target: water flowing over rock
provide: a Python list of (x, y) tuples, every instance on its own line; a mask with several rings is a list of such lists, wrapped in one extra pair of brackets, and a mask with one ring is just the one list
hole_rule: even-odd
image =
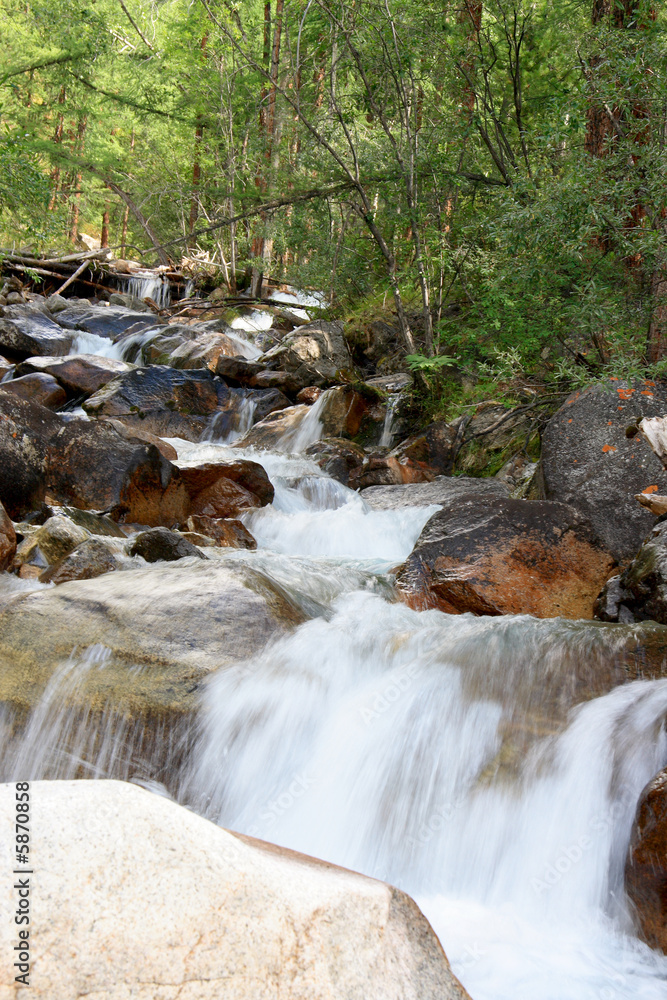
[[(37, 704), (48, 684), (57, 684), (60, 675), (79, 671), (78, 685), (66, 694), (67, 709), (102, 710), (109, 703), (121, 717), (145, 717), (151, 712), (174, 717), (194, 711), (198, 681), (208, 673), (255, 654), (270, 640), (305, 620), (305, 613), (286, 592), (261, 573), (245, 566), (230, 566), (200, 559), (188, 559), (108, 574), (94, 579), (64, 583), (56, 588), (18, 595), (0, 610), (0, 699), (22, 712)], [(108, 658), (88, 660), (82, 651), (104, 647)]]
[(625, 871), (625, 888), (635, 908), (643, 937), (651, 946), (659, 948), (667, 955), (667, 768), (651, 780), (642, 793), (637, 810)]
[(469, 494), (433, 516), (424, 529), (411, 555), (396, 577), (400, 592), (411, 606), (420, 608), (437, 607), (450, 613), (472, 612), (485, 615), (504, 614), (533, 614), (540, 617), (592, 618), (595, 600), (616, 562), (595, 537), (588, 524), (575, 510), (563, 504), (483, 497)]
[(345, 485), (351, 485), (351, 480), (356, 472), (362, 468), (366, 456), (363, 448), (346, 439), (333, 437), (324, 437), (319, 441), (305, 448), (305, 454), (311, 457), (325, 473)]
[(667, 473), (637, 427), (643, 417), (662, 416), (667, 409), (667, 389), (652, 382), (627, 383), (615, 380), (606, 385), (590, 387), (571, 395), (550, 421), (544, 431), (541, 466), (546, 499), (571, 504), (587, 518), (616, 560), (623, 564), (633, 558), (653, 524), (651, 515), (634, 502), (633, 496), (650, 488), (659, 493), (667, 493)]
[(25, 399), (33, 401), (49, 409), (56, 410), (67, 402), (67, 393), (53, 376), (42, 373), (30, 373), (3, 383), (4, 391), (11, 392)]
[[(85, 994), (108, 1000), (131, 996), (151, 1000), (180, 996), (198, 1000), (288, 997), (292, 1000), (327, 1000), (344, 997), (356, 1000), (470, 1000), (453, 973), (438, 940), (414, 902), (399, 890), (361, 875), (222, 830), (163, 797), (121, 782), (54, 782), (33, 784), (32, 824), (34, 847), (42, 861), (39, 892), (42, 905), (35, 908), (32, 927), (35, 939), (42, 942), (38, 981), (30, 985), (38, 999), (75, 1000)], [(3, 829), (8, 827), (15, 808), (14, 787), (2, 786), (0, 804)], [(13, 991), (13, 969), (5, 962), (0, 988)], [(1, 933), (2, 946), (12, 955), (13, 934), (7, 921)]]

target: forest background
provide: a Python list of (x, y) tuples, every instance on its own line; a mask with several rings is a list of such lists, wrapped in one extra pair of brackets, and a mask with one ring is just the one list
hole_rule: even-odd
[(633, 0), (344, 0), (0, 0), (0, 246), (64, 249), (86, 232), (123, 255), (150, 264), (204, 256), (223, 287), (269, 277), (325, 292), (331, 316), (347, 318), (351, 336), (378, 317), (390, 322), (399, 361), (423, 372), (428, 411), (443, 414), (465, 402), (467, 392), (494, 394), (520, 383), (561, 390), (602, 378), (667, 375), (667, 54), (664, 5)]

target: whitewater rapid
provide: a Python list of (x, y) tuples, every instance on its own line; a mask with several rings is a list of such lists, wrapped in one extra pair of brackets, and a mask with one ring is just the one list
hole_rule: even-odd
[[(432, 923), (457, 974), (475, 1000), (663, 1000), (667, 994), (667, 958), (638, 941), (623, 887), (623, 868), (638, 797), (649, 779), (667, 764), (667, 680), (633, 682), (592, 698), (605, 684), (597, 681), (628, 627), (525, 617), (488, 618), (414, 611), (395, 600), (391, 571), (407, 557), (435, 506), (373, 511), (358, 495), (325, 475), (302, 450), (322, 433), (317, 403), (299, 428), (270, 452), (239, 448), (237, 437), (193, 443), (171, 438), (181, 465), (245, 458), (262, 463), (275, 487), (274, 504), (242, 516), (258, 543), (257, 551), (206, 549), (208, 558), (250, 563), (311, 602), (314, 617), (249, 661), (229, 667), (211, 677), (202, 694), (199, 739), (169, 789), (179, 800), (226, 827), (310, 854), (395, 884), (415, 897)], [(22, 768), (35, 778), (51, 766), (35, 747), (47, 745), (52, 756), (67, 720), (58, 716), (58, 699), (88, 670), (104, 669), (106, 650), (96, 647), (60, 669), (27, 725)], [(82, 745), (80, 755), (95, 777), (106, 776), (120, 735), (111, 731)]]

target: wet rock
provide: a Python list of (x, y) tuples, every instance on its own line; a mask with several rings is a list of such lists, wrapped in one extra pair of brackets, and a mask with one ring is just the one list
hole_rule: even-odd
[(191, 713), (197, 705), (197, 681), (205, 674), (256, 654), (267, 642), (306, 620), (305, 615), (295, 600), (264, 574), (238, 563), (232, 567), (214, 560), (186, 559), (106, 574), (90, 581), (79, 580), (48, 589), (21, 595), (0, 609), (0, 699), (21, 710), (36, 704), (56, 667), (75, 650), (83, 651), (100, 643), (110, 651), (104, 670), (87, 673), (76, 693), (77, 702), (87, 710), (102, 709), (111, 701), (131, 718), (144, 717), (148, 712)]
[(571, 504), (588, 519), (608, 549), (621, 564), (631, 559), (652, 527), (653, 518), (635, 502), (634, 495), (652, 488), (652, 492), (667, 493), (667, 473), (637, 428), (643, 417), (661, 416), (667, 409), (667, 389), (650, 381), (631, 383), (612, 380), (607, 385), (590, 387), (572, 394), (548, 423), (543, 435), (541, 469), (545, 498)]
[(85, 529), (92, 534), (125, 539), (126, 535), (121, 529), (111, 518), (90, 511), (68, 506), (53, 506), (47, 509), (50, 515), (62, 514), (75, 524)]
[(54, 410), (63, 405), (67, 402), (67, 393), (53, 376), (42, 373), (30, 373), (3, 383), (4, 390), (15, 394), (26, 400), (30, 400), (47, 408)]
[[(290, 1000), (357, 1000), (470, 1000), (453, 974), (437, 937), (413, 900), (389, 885), (290, 851), (224, 830), (172, 801), (131, 784), (113, 781), (43, 782), (33, 783), (34, 852), (44, 860), (39, 889), (45, 906), (34, 908), (32, 932), (41, 943), (39, 978), (30, 986), (37, 1000), (48, 998), (38, 983), (48, 984), (48, 997), (73, 998), (88, 994), (99, 1000), (116, 1000), (122, 995), (151, 1000), (180, 996), (192, 1000), (283, 997)], [(4, 785), (0, 802), (0, 814), (7, 829), (15, 809), (15, 786)], [(5, 962), (0, 988), (14, 990), (13, 969)], [(1, 942), (10, 955), (14, 938), (8, 924)], [(145, 920), (146, 902), (155, 900), (150, 920)]]
[(667, 768), (652, 779), (643, 791), (638, 804), (625, 871), (625, 889), (634, 906), (642, 937), (651, 947), (660, 949), (667, 954)]
[(65, 358), (53, 357), (29, 358), (17, 367), (17, 375), (23, 375), (34, 372), (41, 372), (51, 375), (67, 390), (74, 395), (92, 395), (117, 376), (133, 370), (133, 366), (125, 362), (109, 358), (104, 358), (93, 355), (82, 354)]
[(437, 607), (449, 613), (506, 614), (532, 614), (538, 617), (593, 618), (595, 598), (615, 565), (613, 558), (595, 537), (590, 527), (577, 511), (563, 504), (485, 497), (469, 493), (437, 513), (428, 521), (409, 558), (397, 575), (397, 584), (404, 600), (414, 607)]
[(180, 371), (161, 365), (154, 365), (144, 368), (138, 368), (114, 378), (85, 402), (84, 408), (88, 413), (100, 416), (121, 416), (167, 410), (197, 415), (208, 416), (215, 412), (218, 407), (218, 390), (221, 386), (207, 370)]
[(112, 293), (109, 297), (109, 302), (111, 306), (120, 306), (138, 312), (152, 313), (150, 306), (134, 295), (123, 293)]
[(386, 467), (393, 476), (388, 482), (401, 483), (415, 483), (431, 481), (441, 475), (447, 475), (451, 473), (456, 456), (457, 437), (454, 429), (443, 421), (438, 421), (427, 426), (424, 430), (402, 442), (387, 455), (385, 461)]
[(118, 561), (105, 543), (96, 538), (90, 538), (80, 543), (72, 552), (40, 574), (39, 579), (42, 583), (53, 583), (57, 585), (71, 581), (92, 579), (113, 571), (118, 568)]
[(295, 396), (303, 387), (302, 380), (289, 373), (267, 369), (265, 365), (239, 357), (228, 357), (220, 356), (216, 365), (215, 372), (231, 386), (243, 386), (259, 389), (276, 389), (288, 395)]
[(36, 355), (61, 356), (69, 353), (72, 342), (72, 335), (63, 330), (57, 323), (37, 309), (25, 306), (21, 307), (15, 306), (6, 308), (4, 314), (0, 319), (0, 349), (12, 357), (26, 357)]
[[(164, 327), (165, 323), (153, 315), (141, 311), (137, 312), (118, 306), (97, 306), (84, 301), (69, 305), (67, 309), (57, 313), (56, 320), (61, 327), (73, 331), (84, 331), (110, 340), (114, 343), (130, 335)], [(43, 353), (58, 354), (56, 351)]]
[(189, 509), (192, 514), (214, 518), (234, 517), (241, 511), (265, 505), (273, 500), (273, 488), (263, 468), (256, 463), (250, 462), (236, 463), (208, 463), (198, 466), (181, 469), (182, 480), (189, 494)]
[(44, 566), (43, 560), (50, 566), (59, 562), (79, 545), (90, 537), (87, 530), (77, 525), (67, 517), (63, 515), (56, 515), (48, 519), (44, 524), (29, 535), (21, 544), (17, 552), (16, 561), (17, 565), (36, 562)]
[(174, 461), (178, 458), (176, 449), (161, 438), (142, 427), (136, 426), (127, 426), (123, 421), (113, 418), (102, 418), (108, 425), (113, 427), (122, 437), (129, 441), (140, 441), (149, 444), (154, 445), (167, 460)]
[(65, 424), (60, 417), (39, 404), (23, 399), (0, 386), (0, 500), (13, 520), (18, 520), (28, 512), (37, 508), (44, 499), (46, 492), (48, 459), (53, 438)]
[(187, 524), (192, 532), (201, 532), (222, 547), (228, 547), (250, 549), (257, 549), (257, 543), (255, 539), (245, 526), (240, 521), (233, 519), (212, 518), (202, 515), (193, 515), (188, 518)]
[(126, 440), (105, 422), (70, 421), (51, 440), (48, 474), (49, 492), (54, 501), (87, 509), (110, 512), (115, 520), (152, 526), (178, 524), (187, 518), (188, 495), (177, 468), (162, 456), (156, 447), (132, 440)]
[(323, 385), (338, 380), (340, 371), (351, 371), (353, 367), (350, 353), (343, 334), (344, 324), (339, 321), (330, 322), (316, 321), (300, 327), (284, 337), (281, 343), (262, 356), (262, 360), (269, 363), (271, 367), (279, 367), (286, 371), (294, 373), (298, 379), (307, 377), (306, 384)]
[(254, 495), (257, 500), (256, 506), (262, 506), (272, 503), (274, 496), (274, 488), (264, 468), (258, 463), (247, 460), (240, 460), (229, 462), (206, 463), (196, 466), (185, 467), (181, 469), (181, 475), (188, 491), (193, 496), (213, 485), (221, 478), (225, 478), (239, 485)]
[(223, 333), (208, 331), (203, 331), (194, 338), (183, 342), (170, 353), (167, 363), (177, 369), (194, 369), (205, 368), (215, 371), (218, 359), (222, 356), (232, 357), (238, 353), (238, 345)]
[(153, 563), (159, 561), (173, 561), (192, 556), (204, 558), (198, 548), (180, 534), (162, 527), (156, 527), (147, 531), (141, 532), (135, 536), (128, 548), (129, 555), (142, 557), (146, 562)]
[(349, 386), (337, 386), (326, 391), (320, 398), (319, 416), (322, 426), (322, 434), (327, 437), (344, 438), (354, 438), (360, 430), (363, 418), (369, 407), (368, 399)]
[(15, 530), (11, 520), (2, 504), (0, 502), (0, 572), (7, 570), (11, 565), (15, 555), (17, 542)]
[(510, 495), (507, 486), (503, 483), (491, 478), (479, 479), (471, 477), (458, 476), (454, 477), (439, 477), (429, 483), (370, 487), (361, 491), (362, 498), (373, 510), (392, 510), (407, 506), (427, 506), (431, 504), (456, 505), (461, 498), (473, 494), (483, 499), (506, 498)]
[(1, 355), (0, 356), (0, 380), (9, 372), (11, 371), (14, 366), (13, 363), (8, 360)]
[(627, 566), (621, 575), (610, 580), (600, 595), (596, 607), (596, 615), (605, 621), (632, 621), (649, 619), (667, 625), (667, 522), (663, 519), (657, 523), (632, 562)]
[(313, 458), (320, 468), (333, 478), (346, 485), (350, 485), (352, 476), (361, 469), (366, 458), (363, 448), (348, 440), (339, 438), (326, 437), (306, 448), (305, 454)]
[(291, 406), (272, 413), (254, 425), (244, 436), (234, 443), (234, 447), (243, 449), (252, 448), (259, 450), (288, 450), (290, 441), (297, 440), (297, 435), (302, 426), (304, 419), (312, 408), (303, 404), (296, 406)]
[(324, 390), (315, 386), (309, 386), (299, 391), (296, 397), (296, 402), (302, 404), (313, 405), (319, 398)]

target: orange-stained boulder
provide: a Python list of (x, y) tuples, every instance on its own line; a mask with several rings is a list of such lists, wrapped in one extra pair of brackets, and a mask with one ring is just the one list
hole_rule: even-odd
[(67, 394), (58, 382), (52, 375), (35, 372), (3, 383), (3, 388), (7, 391), (15, 394), (24, 399), (35, 402), (49, 409), (55, 410), (67, 402)]
[(8, 569), (12, 562), (16, 551), (16, 536), (13, 524), (7, 513), (0, 502), (0, 572)]
[(642, 935), (648, 944), (667, 953), (667, 769), (663, 769), (646, 787), (641, 795), (636, 815), (625, 871), (625, 889), (634, 905)]
[(483, 615), (532, 614), (538, 617), (592, 618), (595, 599), (616, 563), (594, 535), (591, 528), (577, 512), (564, 504), (485, 497), (469, 494), (434, 515), (427, 523), (410, 556), (398, 574), (397, 583), (403, 599), (414, 608), (435, 607), (449, 613), (471, 612)]
[(203, 515), (193, 515), (188, 518), (187, 525), (193, 532), (200, 533), (209, 538), (214, 540), (222, 547), (257, 549), (257, 543), (255, 539), (245, 526), (240, 521), (233, 519), (213, 518)]
[(17, 374), (22, 375), (39, 372), (51, 375), (67, 390), (76, 395), (89, 395), (93, 394), (118, 375), (131, 371), (134, 366), (116, 359), (100, 357), (96, 355), (82, 354), (66, 357), (37, 357), (29, 358), (17, 366)]

